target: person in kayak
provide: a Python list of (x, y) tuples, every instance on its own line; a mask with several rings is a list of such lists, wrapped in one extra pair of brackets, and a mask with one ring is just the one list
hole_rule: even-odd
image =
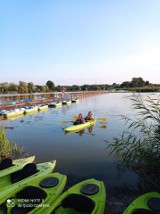
[(82, 114), (80, 113), (78, 117), (74, 123), (73, 125), (83, 124), (84, 122), (84, 120)]
[(91, 111), (90, 110), (85, 118), (85, 122), (86, 121), (93, 119), (93, 116)]

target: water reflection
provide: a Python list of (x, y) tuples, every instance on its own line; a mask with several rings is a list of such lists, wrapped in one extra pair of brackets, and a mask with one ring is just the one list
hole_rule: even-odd
[(93, 136), (96, 134), (92, 133), (93, 131), (93, 127), (95, 126), (91, 126), (85, 129), (79, 130), (81, 131), (75, 131), (65, 132), (66, 136), (68, 134), (79, 134), (77, 135), (81, 136), (85, 134), (87, 134)]
[[(110, 156), (110, 152), (106, 150), (107, 145), (112, 143), (114, 138), (118, 137), (123, 131), (126, 123), (120, 119), (119, 115), (135, 117), (134, 113), (131, 108), (132, 101), (125, 98), (126, 94), (108, 94), (89, 97), (81, 99), (80, 103), (68, 106), (63, 106), (60, 108), (49, 109), (42, 113), (37, 113), (31, 116), (27, 115), (21, 118), (14, 120), (3, 121), (4, 126), (13, 127), (15, 128), (11, 130), (6, 128), (7, 136), (11, 142), (16, 142), (25, 147), (25, 151), (30, 154), (36, 155), (36, 162), (43, 162), (55, 159), (57, 160), (56, 170), (62, 173), (69, 175), (78, 180), (94, 177), (105, 182), (108, 192), (112, 198), (115, 197), (118, 202), (124, 200), (120, 195), (119, 199), (116, 192), (116, 188), (132, 187), (137, 188), (137, 177), (133, 172), (126, 170), (124, 174), (119, 174), (116, 166), (114, 165), (115, 159)], [(93, 111), (94, 117), (101, 118), (107, 117), (107, 121), (98, 120), (94, 127), (90, 127), (73, 134), (64, 134), (64, 128), (73, 120), (72, 115), (78, 115), (81, 111), (85, 116), (89, 110)], [(129, 197), (127, 192), (125, 192), (125, 198)], [(67, 121), (67, 124), (61, 122), (59, 121)], [(115, 194), (111, 191), (115, 189)]]

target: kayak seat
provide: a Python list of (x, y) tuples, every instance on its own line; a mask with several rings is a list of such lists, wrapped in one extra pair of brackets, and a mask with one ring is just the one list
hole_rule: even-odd
[(28, 186), (24, 188), (24, 189), (20, 191), (16, 194), (16, 198), (21, 199), (33, 199), (37, 202), (41, 203), (43, 198), (44, 200), (47, 196), (46, 192), (42, 189), (38, 187), (34, 186)]
[(11, 174), (11, 179), (12, 183), (15, 183), (32, 175), (37, 173), (38, 171), (36, 166), (37, 165), (33, 163), (29, 163), (25, 165), (22, 169)]
[(62, 204), (61, 204), (63, 208), (72, 208), (78, 212), (88, 214), (92, 213), (93, 209), (94, 209), (95, 203), (88, 197), (83, 195), (77, 194), (72, 194), (70, 195), (62, 201)]
[(75, 121), (74, 120), (73, 125), (79, 125), (81, 123), (77, 121)]
[[(155, 212), (149, 210), (146, 210), (146, 209), (138, 209), (138, 210), (132, 212), (132, 214), (156, 214)], [(158, 213), (157, 213), (158, 214)]]
[(26, 209), (23, 207), (19, 207), (16, 205), (11, 209), (10, 213), (13, 214), (26, 214), (31, 211), (30, 209), (26, 208)]
[(2, 161), (0, 164), (0, 170), (2, 170), (10, 167), (13, 166), (12, 161), (12, 159), (8, 158), (7, 158), (3, 160)]
[(85, 123), (86, 122), (78, 121), (77, 120), (73, 122), (73, 125), (80, 125)]
[(37, 167), (35, 163), (29, 163), (25, 165), (22, 170), (23, 178), (23, 179), (37, 173), (38, 172)]
[(42, 189), (34, 186), (27, 186), (27, 187), (17, 193), (16, 196), (17, 199), (23, 199), (27, 202), (25, 202), (26, 206), (28, 203), (28, 205), (32, 205), (34, 206), (29, 206), (21, 207), (17, 205), (12, 208), (11, 211), (12, 214), (25, 214), (29, 212), (33, 209), (44, 200), (47, 196), (46, 192)]
[(148, 199), (147, 204), (149, 208), (155, 212), (156, 212), (160, 213), (160, 198), (156, 197), (152, 197)]

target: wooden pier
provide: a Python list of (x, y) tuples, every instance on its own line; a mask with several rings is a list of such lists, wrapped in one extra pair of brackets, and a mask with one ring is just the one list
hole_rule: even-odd
[(48, 104), (52, 102), (60, 101), (66, 99), (71, 99), (75, 98), (82, 99), (83, 97), (90, 96), (95, 96), (93, 95), (108, 93), (108, 91), (104, 90), (100, 90), (96, 91), (86, 91), (68, 92), (58, 92), (40, 93), (21, 94), (1, 94), (0, 97), (0, 110), (7, 110), (24, 107), (25, 106), (27, 106), (39, 104)]

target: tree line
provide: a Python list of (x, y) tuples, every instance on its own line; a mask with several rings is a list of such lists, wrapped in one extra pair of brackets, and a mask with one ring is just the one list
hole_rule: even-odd
[(121, 84), (114, 83), (110, 85), (108, 84), (94, 84), (88, 85), (90, 84), (85, 84), (80, 86), (78, 85), (74, 85), (70, 86), (66, 85), (61, 86), (59, 85), (55, 86), (54, 82), (50, 80), (47, 81), (45, 85), (36, 85), (32, 82), (26, 83), (28, 82), (23, 81), (19, 81), (19, 83), (18, 84), (5, 82), (1, 83), (0, 84), (0, 92), (1, 94), (14, 93), (33, 93), (38, 92), (36, 93), (51, 92), (60, 92), (65, 86), (66, 91), (84, 91), (103, 90), (110, 90), (114, 89), (119, 90), (123, 89), (124, 90), (128, 90), (138, 88), (158, 88), (156, 89), (160, 90), (160, 85), (153, 84), (148, 81), (144, 81), (142, 77), (133, 77), (131, 81), (125, 81)]

